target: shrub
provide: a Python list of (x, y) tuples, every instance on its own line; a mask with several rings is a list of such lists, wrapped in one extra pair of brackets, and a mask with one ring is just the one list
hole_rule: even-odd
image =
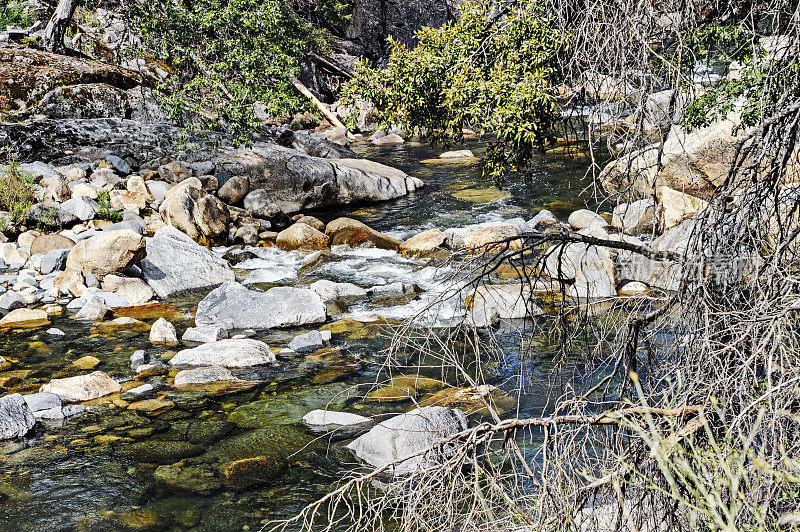
[(21, 222), (26, 216), (27, 212), (34, 202), (34, 186), (36, 182), (35, 176), (29, 175), (22, 171), (19, 165), (13, 158), (9, 158), (5, 166), (2, 177), (0, 175), (0, 209), (7, 211), (12, 222), (17, 223)]
[(0, 5), (0, 30), (4, 30), (7, 26), (28, 27), (32, 25), (34, 21), (34, 17), (31, 13), (27, 3), (23, 1), (11, 0)]
[(98, 190), (97, 198), (99, 209), (96, 218), (113, 222), (119, 222), (122, 218), (122, 210), (112, 208), (110, 200), (110, 193), (104, 189)]

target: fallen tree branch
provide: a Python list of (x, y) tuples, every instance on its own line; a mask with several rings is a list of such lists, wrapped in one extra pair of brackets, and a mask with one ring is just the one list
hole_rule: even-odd
[(289, 73), (289, 79), (298, 91), (309, 99), (334, 127), (340, 127), (345, 129), (347, 138), (351, 140), (355, 140), (355, 137), (343, 123), (339, 120), (337, 116), (333, 113), (320, 101), (313, 95), (307, 87), (303, 84), (293, 75)]

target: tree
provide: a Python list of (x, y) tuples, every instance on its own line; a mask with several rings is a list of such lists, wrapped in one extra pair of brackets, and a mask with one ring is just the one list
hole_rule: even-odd
[(60, 0), (45, 29), (42, 39), (42, 44), (45, 49), (54, 53), (62, 54), (66, 52), (66, 48), (64, 44), (64, 36), (74, 14), (78, 1), (76, 0)]

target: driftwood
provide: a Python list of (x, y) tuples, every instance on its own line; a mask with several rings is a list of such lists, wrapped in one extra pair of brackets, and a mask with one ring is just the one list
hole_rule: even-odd
[(354, 140), (355, 137), (344, 124), (340, 121), (336, 115), (327, 108), (327, 106), (317, 99), (306, 86), (299, 81), (294, 75), (289, 74), (289, 79), (291, 82), (299, 92), (309, 99), (334, 127), (343, 127), (346, 131), (346, 135), (349, 140)]

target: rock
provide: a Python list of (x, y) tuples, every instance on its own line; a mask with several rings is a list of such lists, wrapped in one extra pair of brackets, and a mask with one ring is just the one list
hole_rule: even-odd
[(296, 223), (300, 223), (309, 225), (315, 229), (319, 231), (324, 233), (325, 229), (325, 225), (322, 221), (315, 217), (303, 215), (295, 220)]
[(244, 339), (228, 339), (205, 344), (178, 352), (169, 362), (174, 366), (211, 366), (234, 367), (247, 367), (272, 364), (276, 362), (275, 356), (267, 344), (257, 340), (242, 338)]
[(102, 283), (102, 291), (113, 292), (128, 302), (129, 305), (141, 305), (146, 303), (151, 300), (154, 295), (153, 289), (142, 279), (125, 277), (111, 274), (104, 277)]
[(331, 430), (340, 427), (365, 424), (372, 422), (370, 418), (351, 413), (339, 412), (327, 410), (317, 409), (306, 414), (302, 419), (305, 424), (312, 428), (319, 430)]
[(324, 233), (305, 223), (296, 223), (279, 233), (276, 239), (276, 243), (279, 248), (285, 251), (290, 251), (298, 249), (329, 249), (331, 238)]
[(37, 413), (51, 410), (56, 408), (60, 411), (62, 406), (62, 402), (60, 397), (54, 394), (46, 392), (41, 392), (37, 393), (29, 394), (23, 396), (25, 402), (34, 415), (34, 417), (37, 417)]
[[(187, 464), (179, 463), (170, 465), (162, 465), (156, 468), (154, 474), (155, 480), (160, 483), (180, 490), (203, 494), (217, 490), (222, 487), (220, 480), (216, 476), (215, 468), (208, 464)], [(150, 526), (143, 527), (130, 527), (133, 528), (153, 528)], [(158, 519), (155, 519), (155, 526), (157, 527)]]
[(331, 333), (327, 331), (323, 332), (314, 330), (297, 336), (292, 339), (288, 345), (289, 349), (297, 353), (307, 353), (315, 351), (324, 347), (330, 342), (331, 337)]
[(228, 338), (228, 331), (222, 327), (212, 326), (188, 327), (181, 338), (183, 343), (188, 342), (207, 343), (214, 342)]
[(96, 322), (102, 322), (109, 313), (111, 309), (102, 302), (100, 301), (92, 300), (86, 302), (74, 316), (74, 319)]
[(0, 310), (7, 312), (16, 309), (27, 307), (27, 301), (23, 296), (16, 292), (10, 290), (0, 295)]
[(41, 386), (39, 391), (52, 393), (60, 397), (62, 401), (67, 403), (87, 401), (121, 391), (121, 386), (104, 372), (98, 371), (89, 374), (60, 379), (53, 379), (47, 384)]
[(81, 370), (89, 370), (93, 369), (98, 366), (101, 362), (99, 358), (89, 355), (87, 355), (76, 360), (71, 363), (69, 367)]
[(189, 184), (183, 184), (170, 191), (159, 208), (159, 212), (163, 218), (164, 222), (177, 228), (199, 243), (207, 246), (224, 245), (227, 241), (228, 228), (230, 221), (230, 214), (226, 205), (217, 198)]
[(258, 231), (253, 227), (245, 225), (238, 228), (234, 234), (233, 241), (234, 244), (240, 244), (255, 245), (258, 243), (259, 239)]
[(0, 320), (0, 327), (39, 327), (50, 323), (49, 318), (46, 312), (42, 310), (36, 309), (18, 308), (9, 313)]
[(338, 300), (347, 303), (353, 303), (367, 299), (368, 295), (366, 290), (351, 283), (338, 283), (327, 280), (320, 280), (311, 284), (309, 288), (318, 294), (322, 300), (326, 303)]
[(64, 332), (57, 328), (51, 328), (46, 331), (46, 335), (47, 334), (51, 336), (60, 337), (66, 336)]
[(384, 299), (397, 299), (402, 298), (417, 292), (417, 287), (411, 284), (399, 282), (374, 286), (368, 290), (368, 294), (373, 298), (377, 300)]
[(60, 209), (69, 213), (79, 220), (86, 221), (93, 219), (99, 211), (99, 206), (98, 202), (91, 198), (84, 196), (80, 196), (68, 200), (60, 205)]
[(425, 257), (440, 251), (449, 249), (449, 241), (446, 235), (438, 229), (434, 228), (422, 232), (412, 237), (405, 241), (399, 246), (398, 251), (401, 255)]
[(655, 201), (651, 198), (627, 203), (623, 203), (615, 207), (613, 211), (611, 226), (622, 231), (627, 234), (634, 234), (651, 232), (653, 228), (653, 224), (655, 217)]
[(221, 186), (218, 191), (218, 197), (226, 203), (230, 205), (235, 205), (242, 201), (250, 191), (248, 178), (242, 176), (234, 176)]
[(565, 245), (557, 245), (552, 247), (545, 252), (544, 270), (550, 278), (568, 281), (574, 280), (579, 272), (590, 265), (611, 260), (611, 254), (607, 248), (592, 246), (582, 243), (572, 243)]
[[(461, 243), (460, 247), (472, 252), (482, 252), (486, 250), (499, 249), (503, 249), (507, 245), (513, 250), (521, 249), (523, 245), (523, 240), (516, 238), (519, 234), (518, 228), (512, 225), (491, 225), (472, 228), (465, 234)], [(509, 241), (508, 244), (498, 242)], [(448, 235), (452, 242), (453, 240), (452, 236)]]
[[(415, 409), (408, 413), (398, 415), (380, 423), (347, 446), (362, 460), (375, 467), (398, 460), (413, 453), (426, 449), (442, 439), (465, 430), (468, 426), (466, 418), (460, 410), (434, 406)], [(441, 452), (435, 451), (426, 455), (412, 458), (393, 466), (392, 471), (396, 474), (410, 473), (432, 461), (444, 458)]]
[(467, 148), (462, 150), (448, 151), (441, 154), (439, 156), (440, 159), (448, 159), (469, 158), (473, 158), (474, 156), (473, 152)]
[(14, 243), (0, 243), (0, 257), (6, 265), (24, 265), (27, 261), (30, 255), (19, 249)]
[(378, 146), (382, 146), (399, 145), (405, 142), (403, 138), (395, 133), (392, 133), (387, 135), (379, 137), (371, 141), (373, 145)]
[(572, 212), (568, 219), (569, 224), (576, 230), (581, 230), (593, 225), (596, 225), (600, 227), (605, 227), (609, 225), (600, 215), (586, 209), (582, 209)]
[(130, 230), (121, 230), (100, 234), (81, 241), (72, 248), (67, 259), (67, 268), (87, 274), (91, 274), (101, 278), (109, 274), (125, 271), (135, 263), (144, 258), (146, 254), (145, 239), (140, 235)]
[(366, 246), (367, 247), (374, 247), (382, 249), (395, 250), (400, 246), (401, 242), (372, 229), (361, 222), (353, 219), (341, 217), (327, 224), (325, 234), (331, 237), (331, 241), (332, 245), (346, 244), (352, 247)]
[(601, 262), (588, 265), (582, 268), (577, 274), (575, 278), (575, 282), (571, 285), (567, 293), (570, 297), (581, 300), (589, 300), (612, 297), (616, 296), (616, 270), (614, 264), (609, 260), (605, 260)]
[(212, 287), (234, 279), (234, 271), (226, 261), (209, 250), (197, 244), (185, 234), (171, 226), (165, 226), (158, 230), (153, 238), (149, 238), (146, 243), (147, 257), (141, 261), (142, 276), (159, 297), (164, 298), (184, 292)]
[(149, 335), (149, 341), (153, 344), (161, 344), (169, 346), (179, 345), (174, 325), (163, 318), (159, 318), (151, 327)]
[(220, 326), (229, 329), (264, 329), (299, 326), (324, 322), (327, 317), (325, 305), (316, 293), (305, 288), (276, 287), (263, 292), (250, 290), (235, 282), (228, 282), (214, 290), (199, 303), (195, 319), (197, 326), (210, 325)]
[(130, 403), (127, 408), (128, 410), (140, 412), (148, 416), (156, 416), (168, 411), (175, 407), (175, 402), (160, 398), (152, 398)]
[(501, 190), (495, 187), (488, 188), (465, 188), (452, 193), (452, 196), (460, 200), (478, 204), (485, 203), (492, 203), (507, 199), (512, 197), (512, 193), (506, 190)]
[(470, 309), (469, 322), (476, 327), (482, 328), (489, 327), (501, 319), (522, 319), (540, 315), (544, 312), (535, 304), (530, 285), (523, 283), (516, 284), (486, 285), (478, 287), (467, 303)]
[(115, 209), (132, 211), (137, 213), (146, 208), (150, 200), (149, 195), (146, 195), (139, 192), (111, 190), (110, 201), (111, 207)]
[(35, 424), (35, 418), (32, 412), (26, 403), (22, 395), (18, 394), (10, 394), (0, 398), (0, 440), (21, 437), (29, 432)]
[(673, 126), (662, 148), (659, 142), (610, 163), (604, 168), (599, 177), (602, 185), (609, 194), (627, 193), (633, 199), (651, 198), (659, 187), (666, 186), (675, 190), (688, 190), (694, 193), (710, 193), (724, 182), (737, 149), (737, 145), (748, 132), (748, 128), (742, 128), (735, 137), (732, 132), (739, 124), (738, 117), (732, 116), (687, 133), (680, 126)]
[(447, 387), (447, 383), (439, 380), (418, 375), (404, 376), (400, 375), (392, 378), (389, 383), (369, 392), (366, 396), (366, 400), (373, 402), (401, 402), (416, 398), (421, 395), (432, 392), (438, 391)]
[(225, 484), (230, 487), (243, 488), (254, 485), (264, 483), (266, 479), (273, 478), (283, 470), (286, 466), (286, 460), (275, 456), (256, 456), (258, 457), (247, 458), (224, 463), (220, 468), (220, 474)]
[(68, 269), (57, 274), (53, 281), (54, 287), (58, 288), (62, 293), (69, 294), (75, 297), (80, 297), (86, 288), (83, 275), (77, 271)]
[(46, 255), (49, 251), (58, 250), (70, 249), (75, 245), (74, 241), (64, 236), (54, 233), (37, 236), (30, 245), (30, 254), (35, 255), (39, 254)]
[(620, 289), (618, 293), (619, 297), (632, 297), (645, 296), (650, 293), (650, 289), (644, 283), (637, 281), (631, 281), (624, 284)]
[(70, 249), (53, 249), (44, 256), (40, 267), (41, 273), (45, 275), (58, 271), (64, 271), (66, 264)]
[(268, 192), (262, 189), (256, 189), (248, 193), (243, 202), (244, 208), (252, 215), (256, 217), (268, 220), (275, 226), (285, 226), (289, 221), (288, 217), (280, 207), (270, 196)]
[(207, 366), (179, 371), (174, 378), (174, 385), (178, 388), (183, 388), (206, 385), (212, 383), (238, 381), (229, 370), (221, 366)]
[(188, 178), (192, 177), (193, 173), (189, 165), (183, 162), (178, 161), (174, 161), (160, 166), (158, 169), (159, 176), (164, 180), (170, 183), (175, 184), (179, 183)]
[(553, 213), (546, 209), (542, 209), (530, 220), (526, 223), (532, 228), (536, 228), (552, 226), (556, 226), (560, 225), (559, 221), (553, 214)]
[(663, 232), (676, 226), (685, 220), (706, 209), (710, 203), (701, 199), (665, 186), (658, 188), (657, 195), (658, 203), (656, 209), (656, 218), (658, 221), (659, 227)]

